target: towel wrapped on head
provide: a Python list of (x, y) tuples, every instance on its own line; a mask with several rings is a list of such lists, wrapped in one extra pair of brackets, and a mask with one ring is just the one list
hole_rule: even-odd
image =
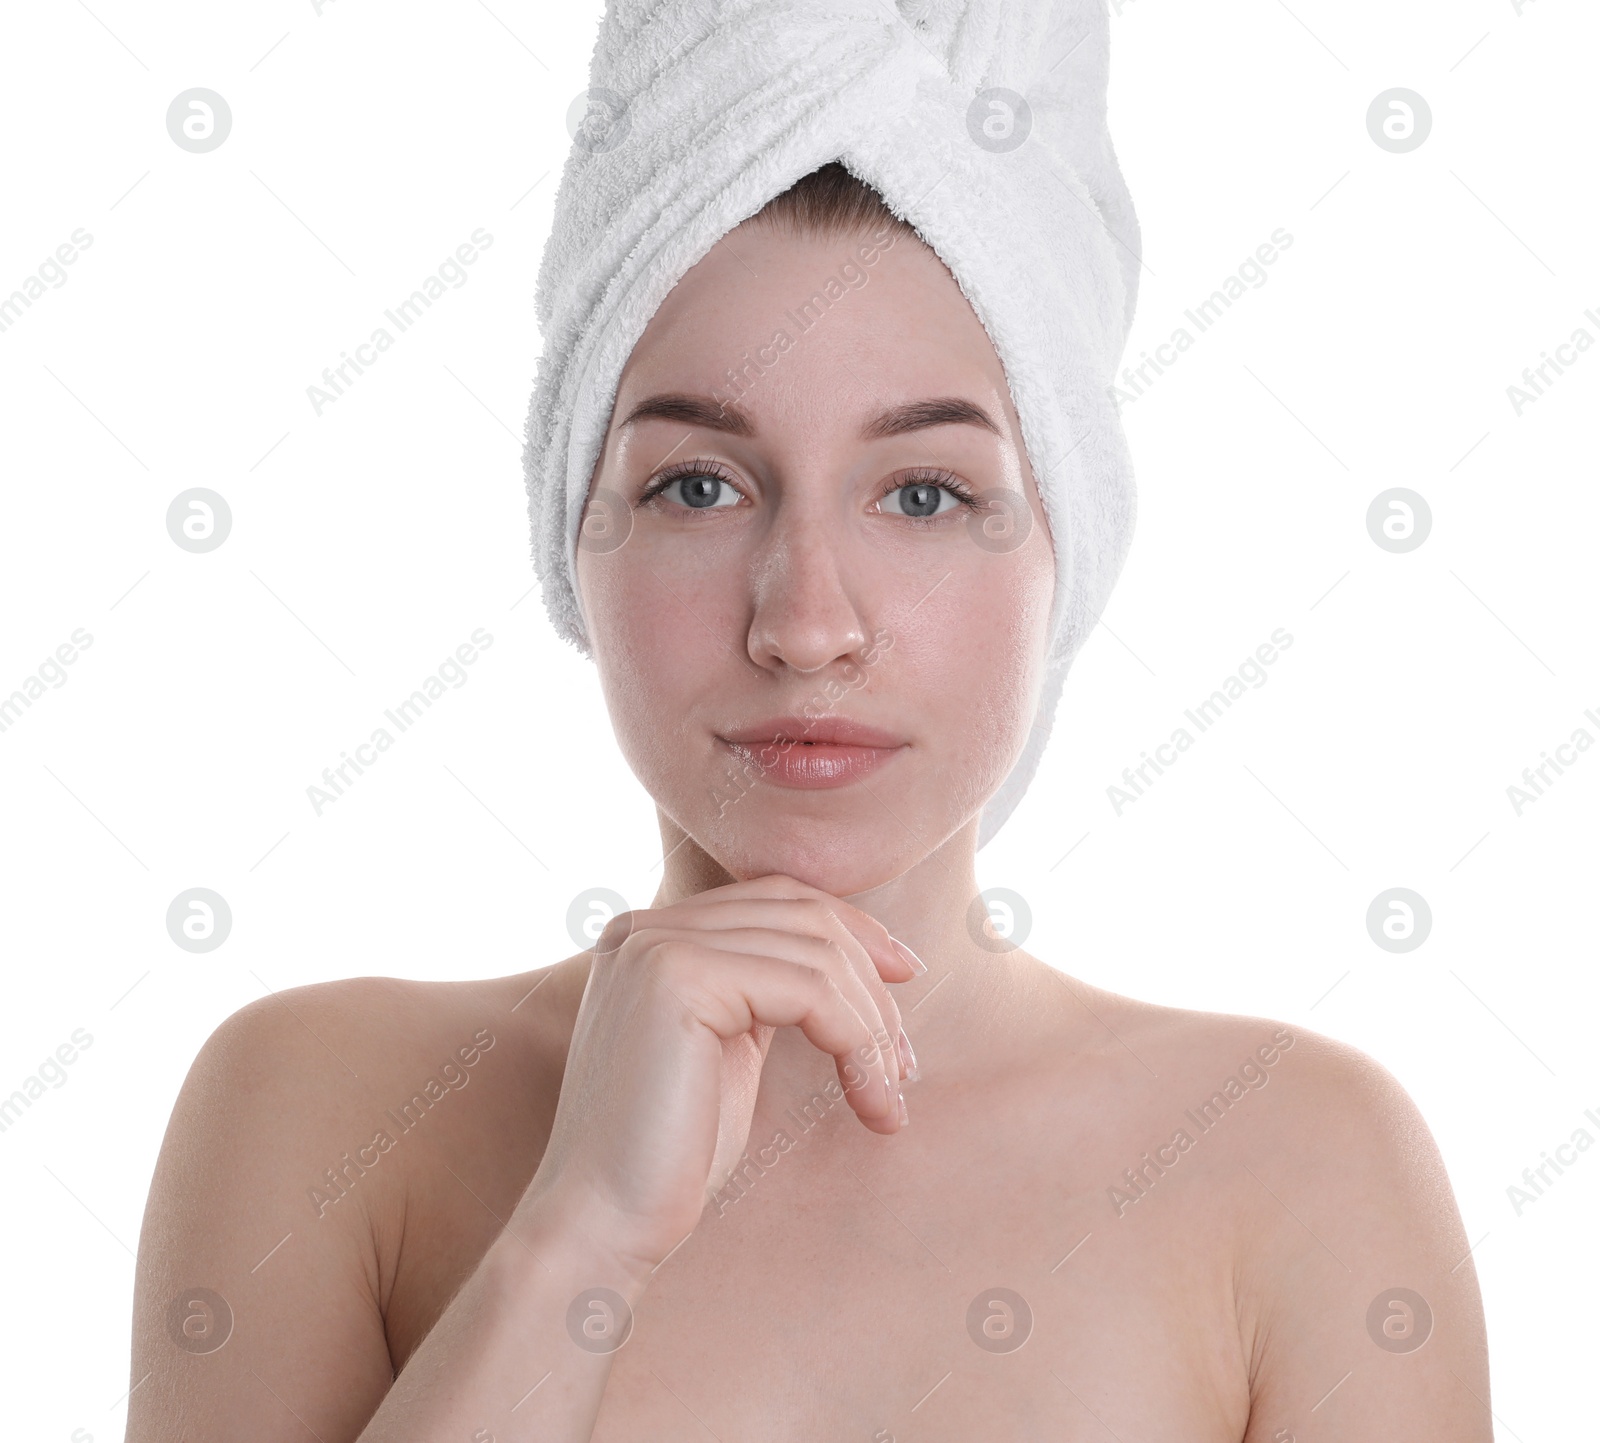
[(564, 165), (534, 297), (542, 344), (524, 451), (535, 568), (557, 632), (591, 654), (575, 582), (579, 526), (625, 361), (668, 292), (720, 239), (804, 176), (835, 160), (876, 190), (943, 260), (989, 335), (1004, 368), (1055, 549), (1057, 572), (1046, 666), (1034, 727), (1010, 774), (982, 811), (978, 846), (986, 844), (1013, 810), (1038, 767), (1067, 671), (1107, 600), (1131, 541), (1136, 506), (1131, 463), (1110, 390), (1134, 311), (1140, 269), (1138, 224), (1106, 128), (1109, 23), (1105, 0), (607, 0), (590, 66), (589, 110)]

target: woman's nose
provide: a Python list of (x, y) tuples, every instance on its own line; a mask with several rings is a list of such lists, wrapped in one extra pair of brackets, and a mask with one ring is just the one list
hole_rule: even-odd
[(779, 517), (751, 564), (752, 614), (747, 646), (752, 660), (767, 669), (781, 664), (799, 672), (814, 672), (837, 660), (851, 658), (865, 646), (869, 627), (859, 608), (858, 575), (837, 532), (837, 521), (802, 517), (791, 507), (788, 515)]

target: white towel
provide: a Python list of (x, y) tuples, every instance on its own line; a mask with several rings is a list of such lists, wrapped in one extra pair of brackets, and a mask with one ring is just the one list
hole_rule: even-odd
[(1046, 669), (1033, 731), (1009, 775), (982, 812), (978, 846), (988, 843), (1034, 777), (1070, 663), (1098, 619), (1130, 545), (1136, 507), (1131, 463), (1110, 390), (1133, 314), (1140, 266), (1138, 225), (1105, 125), (1109, 30), (1106, 0), (608, 0), (591, 60), (588, 117), (565, 161), (534, 297), (542, 344), (524, 454), (535, 568), (557, 632), (591, 655), (575, 585), (578, 527), (625, 361), (669, 290), (721, 237), (803, 176), (835, 159), (880, 192), (891, 211), (911, 224), (953, 273), (1001, 357), (1054, 545), (1057, 571)]

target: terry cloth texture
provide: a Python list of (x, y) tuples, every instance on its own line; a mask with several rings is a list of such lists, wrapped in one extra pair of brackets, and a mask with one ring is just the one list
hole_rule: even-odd
[(1136, 519), (1132, 465), (1110, 390), (1134, 311), (1140, 267), (1138, 223), (1106, 127), (1109, 26), (1106, 0), (607, 0), (590, 63), (588, 112), (565, 162), (536, 285), (535, 306), (542, 347), (523, 451), (535, 567), (556, 631), (592, 656), (575, 585), (579, 525), (626, 359), (672, 286), (722, 237), (807, 173), (835, 160), (878, 191), (892, 212), (912, 225), (955, 277), (1002, 360), (1058, 563), (1046, 670), (1033, 731), (1007, 779), (982, 812), (979, 845), (986, 845), (1017, 804), (1036, 771), (1070, 664), (1099, 617), (1124, 561)]

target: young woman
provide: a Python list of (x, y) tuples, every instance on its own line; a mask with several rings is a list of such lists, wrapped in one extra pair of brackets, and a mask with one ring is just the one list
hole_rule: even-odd
[[(1439, 1153), (1414, 1105), (1388, 1072), (1354, 1048), (1272, 1020), (1169, 1009), (1101, 991), (998, 939), (974, 917), (977, 816), (1023, 746), (1034, 710), (1055, 574), (1051, 539), (1001, 365), (983, 327), (939, 258), (846, 172), (830, 165), (739, 226), (671, 291), (625, 367), (591, 496), (614, 540), (580, 551), (578, 580), (605, 695), (624, 757), (656, 800), (666, 863), (653, 905), (612, 919), (595, 948), (533, 972), (464, 985), (363, 978), (297, 989), (245, 1007), (207, 1041), (178, 1099), (155, 1176), (139, 1251), (129, 1441), (472, 1443), (512, 1440), (1089, 1440), (1489, 1442), (1486, 1341), (1473, 1265)], [(873, 249), (871, 276), (734, 402), (719, 386), (748, 341), (861, 245)], [(982, 493), (1022, 493), (1034, 520), (1020, 546), (981, 545)]]

